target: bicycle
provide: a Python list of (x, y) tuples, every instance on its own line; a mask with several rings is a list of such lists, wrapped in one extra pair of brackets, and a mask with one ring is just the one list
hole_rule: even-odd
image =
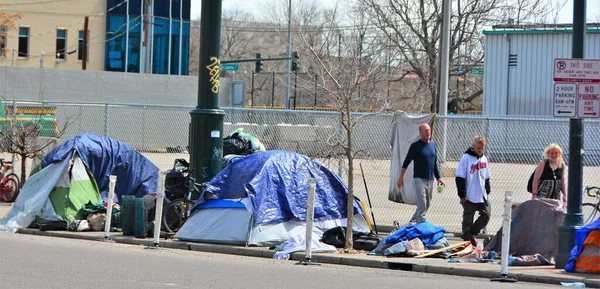
[(585, 191), (588, 196), (596, 199), (596, 203), (582, 203), (582, 211), (584, 219), (584, 225), (594, 222), (600, 215), (600, 187), (591, 186), (593, 187), (586, 186)]
[[(5, 161), (2, 159), (0, 159), (0, 168), (2, 168), (2, 171), (0, 171), (0, 201), (7, 203), (14, 202), (20, 191), (20, 184), (19, 177), (12, 171), (13, 169), (12, 161)], [(10, 171), (10, 173), (6, 173)]]
[(187, 183), (188, 189), (187, 197), (175, 199), (164, 208), (162, 219), (162, 226), (166, 232), (171, 233), (177, 232), (185, 222), (189, 218), (196, 203), (192, 196), (201, 196), (205, 186), (205, 183), (201, 184), (194, 182), (196, 181), (189, 172), (187, 177), (188, 181)]

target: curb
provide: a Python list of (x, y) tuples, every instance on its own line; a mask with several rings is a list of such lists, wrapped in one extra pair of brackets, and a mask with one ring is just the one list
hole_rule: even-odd
[[(362, 257), (329, 254), (325, 255), (319, 254), (312, 254), (312, 260), (318, 263), (384, 269), (459, 276), (464, 276), (489, 279), (500, 277), (500, 266), (497, 272), (485, 269), (481, 270), (449, 266), (439, 266), (396, 259), (370, 259)], [(275, 252), (271, 250), (266, 250), (262, 247), (241, 247), (229, 245), (175, 241), (164, 241), (159, 244), (159, 248), (197, 251), (202, 252), (235, 255), (251, 257), (272, 258)], [(17, 233), (24, 234), (94, 241), (105, 241), (131, 245), (141, 245), (149, 247), (154, 247), (153, 239), (140, 239), (128, 236), (112, 235), (108, 241), (103, 236), (95, 235), (75, 234), (63, 231), (43, 231), (28, 228), (18, 230)], [(600, 288), (600, 280), (589, 280), (571, 277), (567, 275), (553, 276), (539, 276), (534, 274), (514, 273), (509, 273), (510, 277), (522, 282), (526, 282), (559, 285), (563, 282), (583, 282), (587, 288)], [(305, 261), (305, 255), (301, 252), (291, 253), (289, 260), (298, 261)]]

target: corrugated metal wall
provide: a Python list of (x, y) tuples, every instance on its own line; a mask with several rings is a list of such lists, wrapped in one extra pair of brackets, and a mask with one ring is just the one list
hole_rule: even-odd
[[(486, 34), (486, 41), (484, 67), (484, 114), (494, 116), (501, 115), (524, 116), (553, 116), (553, 62), (555, 58), (570, 58), (572, 47), (572, 35), (568, 33), (524, 33), (520, 30), (518, 34), (507, 30), (507, 34)], [(600, 58), (600, 33), (587, 33), (586, 38), (586, 45), (585, 58)]]

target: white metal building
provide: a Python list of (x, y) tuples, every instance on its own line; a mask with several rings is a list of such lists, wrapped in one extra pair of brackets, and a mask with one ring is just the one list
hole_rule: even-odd
[[(482, 33), (486, 36), (485, 48), (484, 75), (484, 101), (483, 114), (493, 116), (553, 116), (553, 62), (555, 58), (571, 58), (572, 48), (572, 28), (561, 25), (550, 26), (540, 27), (495, 27)], [(588, 25), (586, 36), (584, 57), (591, 59), (600, 59), (600, 24)]]

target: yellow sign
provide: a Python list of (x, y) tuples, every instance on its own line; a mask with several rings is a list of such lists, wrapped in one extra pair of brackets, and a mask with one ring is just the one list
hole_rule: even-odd
[(220, 59), (216, 57), (212, 57), (209, 59), (213, 62), (207, 66), (205, 67), (208, 69), (210, 77), (210, 81), (212, 85), (212, 87), (211, 91), (214, 93), (218, 93), (219, 89), (219, 84), (220, 64)]

